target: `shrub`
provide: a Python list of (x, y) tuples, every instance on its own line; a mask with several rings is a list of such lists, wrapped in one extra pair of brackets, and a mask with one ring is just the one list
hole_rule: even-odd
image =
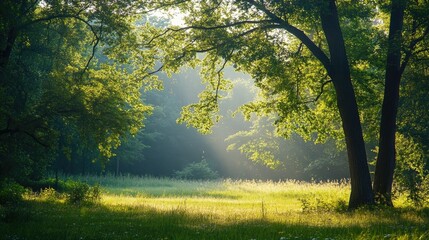
[(85, 198), (89, 190), (89, 185), (85, 183), (79, 182), (73, 182), (70, 187), (69, 191), (68, 192), (68, 202), (74, 204), (80, 204), (84, 202), (85, 200)]
[(176, 171), (174, 175), (175, 175), (175, 177), (180, 179), (199, 180), (207, 180), (219, 178), (217, 172), (212, 170), (205, 159), (201, 161), (196, 163), (195, 162), (190, 164), (180, 171)]
[(407, 137), (401, 134), (397, 134), (396, 144), (397, 152), (397, 161), (394, 178), (395, 182), (395, 195), (406, 193), (407, 199), (415, 205), (422, 205), (427, 201), (429, 192), (428, 191), (429, 175), (426, 169), (426, 165), (425, 152), (421, 144), (414, 141), (411, 137)]
[(98, 202), (101, 198), (101, 189), (99, 184), (97, 184), (89, 188), (86, 199), (87, 199), (88, 202), (94, 203)]
[(0, 221), (4, 221), (6, 222), (14, 220), (21, 218), (24, 218), (28, 216), (28, 211), (23, 211), (21, 206), (23, 201), (23, 195), (26, 191), (24, 187), (15, 182), (11, 180), (6, 180), (0, 183)]
[(68, 188), (67, 193), (67, 201), (72, 204), (91, 204), (95, 203), (100, 200), (101, 191), (99, 186), (98, 184), (92, 187), (91, 187), (86, 183), (81, 182), (67, 181)]
[(305, 198), (299, 198), (298, 200), (300, 201), (302, 210), (304, 212), (344, 212), (348, 211), (347, 204), (344, 200), (331, 201), (323, 200), (319, 198), (318, 199), (315, 195), (311, 194), (309, 197)]
[(304, 212), (328, 212), (333, 210), (334, 208), (333, 206), (322, 200), (318, 198), (299, 198), (301, 199), (297, 199), (301, 202), (302, 210)]
[(18, 203), (22, 201), (22, 196), (25, 192), (25, 188), (17, 183), (11, 180), (5, 180), (4, 182), (0, 183), (0, 205), (12, 205)]
[(42, 189), (39, 194), (41, 198), (47, 201), (53, 202), (54, 201), (58, 199), (58, 194), (54, 188), (48, 187), (49, 188)]

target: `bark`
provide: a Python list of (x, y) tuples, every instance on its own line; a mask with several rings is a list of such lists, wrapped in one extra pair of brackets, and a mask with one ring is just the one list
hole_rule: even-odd
[(382, 113), (380, 125), (379, 146), (379, 150), (377, 158), (374, 180), (374, 191), (377, 202), (384, 205), (393, 206), (392, 199), (391, 200), (393, 178), (396, 161), (395, 146), (396, 120), (398, 108), (399, 96), (399, 91), (401, 75), (401, 56), (402, 34), (403, 22), (405, 5), (405, 1), (401, 0), (393, 0), (392, 3), (388, 42), (388, 50), (386, 67), (385, 82), (384, 97), (382, 107)]
[(329, 74), (332, 79), (337, 95), (337, 103), (340, 114), (342, 120), (342, 124), (346, 142), (351, 182), (351, 193), (349, 201), (349, 208), (353, 209), (363, 205), (373, 204), (374, 200), (365, 147), (355, 94), (351, 81), (349, 65), (341, 29), (339, 23), (337, 9), (335, 4), (335, 0), (328, 0), (327, 6), (321, 10), (321, 17), (322, 27), (327, 40), (330, 53), (330, 58), (331, 62)]

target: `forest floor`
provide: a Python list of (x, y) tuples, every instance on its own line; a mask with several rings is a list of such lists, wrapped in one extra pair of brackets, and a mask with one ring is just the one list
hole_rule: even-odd
[(413, 207), (402, 195), (395, 200), (395, 209), (361, 209), (351, 212), (346, 211), (346, 205), (350, 189), (346, 182), (309, 183), (293, 181), (272, 182), (268, 181), (242, 181), (230, 180), (208, 181), (185, 181), (169, 179), (126, 177), (115, 178), (111, 177), (79, 177), (81, 181), (100, 184), (102, 190), (101, 199), (97, 204), (71, 205), (60, 198), (54, 199), (30, 193), (16, 211), (16, 216), (5, 222), (0, 222), (0, 239), (12, 240), (31, 239), (162, 239), (235, 239), (258, 240), (266, 239), (275, 240), (307, 239), (311, 240), (352, 239), (429, 239), (429, 207)]

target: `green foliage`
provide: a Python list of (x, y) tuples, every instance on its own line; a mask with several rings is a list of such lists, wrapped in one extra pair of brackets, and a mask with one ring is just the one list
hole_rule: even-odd
[(87, 183), (76, 181), (72, 182), (69, 182), (67, 192), (67, 201), (71, 204), (81, 205), (82, 204), (92, 204), (96, 203), (100, 200), (101, 194), (100, 186), (98, 184), (94, 186), (90, 187)]
[[(0, 110), (0, 174), (22, 181), (39, 180), (44, 176), (46, 167), (60, 154), (64, 154), (66, 158), (74, 157), (85, 151), (91, 153), (91, 157), (85, 161), (101, 160), (101, 166), (114, 155), (113, 150), (119, 146), (123, 137), (136, 134), (144, 125), (143, 121), (152, 109), (141, 102), (141, 90), (161, 88), (160, 82), (153, 77), (148, 76), (155, 63), (149, 48), (145, 48), (137, 30), (143, 26), (134, 24), (141, 16), (140, 11), (141, 1), (118, 0), (113, 3), (88, 1), (46, 1), (42, 4), (25, 0), (18, 1), (3, 1), (0, 5), (0, 34), (1, 38), (0, 49), (0, 77), (1, 81), (0, 96), (1, 105)], [(12, 46), (10, 54), (6, 54), (8, 50), (7, 46)]]
[(91, 203), (98, 203), (101, 199), (101, 188), (99, 184), (97, 184), (91, 187), (90, 188), (87, 195), (87, 201)]
[(274, 124), (275, 116), (265, 117), (256, 117), (252, 117), (252, 125), (250, 129), (238, 132), (225, 139), (229, 143), (228, 150), (238, 150), (250, 160), (258, 164), (260, 164), (272, 169), (280, 169), (284, 171), (286, 176), (290, 178), (296, 178), (308, 180), (313, 179), (338, 179), (345, 178), (349, 176), (346, 170), (346, 155), (343, 149), (339, 146), (337, 146), (335, 141), (331, 139), (323, 143), (315, 143), (316, 139), (306, 140), (296, 134), (292, 134), (289, 139), (285, 139), (276, 133)]
[(209, 180), (218, 178), (218, 176), (217, 172), (212, 170), (205, 159), (204, 159), (199, 162), (195, 162), (190, 164), (183, 169), (184, 170), (177, 171), (174, 173), (175, 177), (180, 179), (199, 180)]
[(7, 206), (13, 205), (17, 204), (23, 200), (23, 195), (26, 191), (25, 188), (12, 180), (6, 180), (8, 179), (4, 180), (0, 183), (0, 205)]
[(59, 196), (57, 195), (59, 195), (55, 189), (53, 188), (48, 187), (48, 188), (41, 189), (39, 194), (40, 198), (44, 200), (49, 202), (53, 202), (57, 200)]
[[(395, 179), (397, 188), (396, 194), (403, 192), (408, 195), (409, 200), (418, 204), (426, 203), (429, 198), (428, 186), (429, 180), (429, 123), (428, 107), (429, 97), (427, 93), (429, 76), (427, 73), (427, 63), (429, 60), (429, 55), (423, 52), (419, 52), (417, 57), (419, 61), (412, 61), (404, 73), (403, 82), (401, 85), (401, 92), (403, 95), (400, 104), (398, 116), (397, 152), (397, 168), (395, 174)], [(419, 45), (419, 49), (424, 47)]]
[(24, 187), (12, 180), (6, 179), (0, 182), (0, 222), (7, 222), (27, 219), (30, 213), (27, 209), (23, 208), (23, 195), (28, 191)]
[[(335, 61), (336, 51), (343, 52), (335, 46), (329, 39), (333, 35), (344, 37), (347, 56), (341, 62), (346, 62), (350, 65), (353, 88), (352, 99), (357, 101), (359, 108), (359, 123), (363, 128), (363, 137), (372, 146), (379, 136), (380, 109), (385, 87), (384, 78), (386, 68), (385, 63), (388, 48), (389, 14), (396, 2), (364, 1), (202, 1), (191, 2), (172, 4), (183, 12), (186, 27), (174, 26), (154, 32), (154, 44), (172, 43), (176, 47), (169, 49), (161, 48), (167, 61), (166, 68), (175, 71), (180, 64), (201, 64), (203, 73), (205, 69), (211, 69), (211, 74), (203, 75), (210, 87), (200, 95), (199, 102), (185, 107), (180, 121), (207, 133), (218, 120), (217, 96), (219, 91), (212, 86), (222, 86), (220, 73), (217, 79), (213, 73), (222, 71), (224, 65), (231, 63), (235, 69), (250, 74), (260, 91), (258, 98), (244, 105), (240, 109), (248, 120), (252, 115), (276, 117), (275, 126), (277, 136), (289, 137), (296, 132), (306, 140), (321, 142), (337, 140), (337, 146), (344, 149), (344, 133), (337, 107), (337, 101), (341, 104), (341, 84), (332, 84), (336, 76), (333, 72)], [(406, 4), (401, 45), (393, 46), (402, 56), (401, 67), (412, 68), (411, 74), (406, 71), (403, 77), (406, 81), (415, 82), (427, 78), (427, 57), (429, 52), (426, 46), (429, 36), (427, 16), (429, 7), (427, 1), (413, 1)], [(251, 132), (239, 132), (236, 136), (250, 139), (247, 144), (241, 144), (236, 148), (248, 155), (250, 159), (274, 167), (282, 166), (275, 158), (276, 144), (268, 141), (250, 138)], [(329, 2), (338, 9), (338, 18), (342, 30), (330, 35), (322, 21)], [(412, 99), (408, 106), (422, 105), (424, 98), (414, 99), (417, 88), (400, 95), (406, 101)], [(413, 122), (406, 124), (410, 130), (421, 120), (413, 118), (414, 110), (397, 121)], [(427, 118), (427, 103), (420, 110), (413, 108), (423, 119)], [(155, 1), (157, 8), (169, 9), (172, 5), (159, 1)], [(412, 134), (419, 143), (427, 142), (427, 134), (422, 139), (421, 134)], [(169, 67), (168, 60), (172, 61), (176, 56), (181, 56), (179, 62)], [(195, 54), (205, 52), (207, 57), (201, 62)], [(367, 183), (365, 192), (369, 194), (371, 186)], [(426, 129), (427, 121), (417, 126)], [(317, 163), (323, 163), (325, 159), (318, 159)], [(337, 10), (331, 13), (336, 18)], [(425, 71), (416, 71), (416, 66)], [(415, 135), (420, 135), (418, 140)]]
[(228, 150), (239, 150), (243, 154), (245, 154), (247, 158), (255, 162), (266, 166), (273, 169), (285, 167), (285, 163), (280, 160), (286, 156), (281, 156), (280, 151), (281, 144), (284, 143), (281, 139), (276, 136), (273, 130), (272, 122), (270, 119), (260, 118), (256, 118), (253, 122), (252, 128), (248, 131), (241, 131), (227, 138), (225, 141), (234, 142), (228, 146)]
[(429, 200), (429, 190), (428, 186), (429, 180), (429, 174), (426, 165), (424, 152), (421, 145), (413, 141), (413, 139), (397, 133), (397, 161), (394, 179), (397, 187), (396, 194), (406, 194), (409, 201), (410, 201), (417, 205), (422, 205)]
[[(342, 142), (343, 136), (340, 119), (337, 110), (335, 91), (321, 63), (313, 56), (312, 52), (282, 26), (265, 14), (261, 9), (265, 7), (273, 14), (309, 35), (314, 43), (320, 47), (322, 51), (327, 51), (327, 45), (321, 29), (319, 15), (323, 4), (316, 3), (306, 4), (295, 2), (265, 2), (260, 4), (223, 1), (218, 3), (205, 1), (197, 3), (184, 3), (178, 6), (185, 15), (184, 19), (188, 27), (181, 28), (177, 27), (159, 30), (158, 35), (154, 32), (154, 44), (161, 48), (165, 57), (166, 69), (177, 69), (170, 66), (170, 61), (181, 52), (190, 59), (185, 61), (181, 57), (180, 62), (191, 65), (198, 64), (202, 66), (201, 75), (208, 87), (199, 95), (200, 101), (185, 107), (179, 120), (204, 132), (210, 132), (211, 127), (219, 120), (217, 102), (221, 99), (223, 91), (229, 91), (228, 83), (223, 78), (222, 72), (225, 65), (232, 64), (236, 70), (250, 74), (260, 91), (258, 98), (239, 108), (248, 119), (253, 112), (261, 116), (276, 115), (276, 131), (279, 136), (289, 137), (295, 131), (307, 139), (314, 138), (322, 142), (329, 138), (334, 138)], [(347, 41), (353, 63), (368, 66), (368, 56), (373, 57), (380, 56), (373, 49), (377, 46), (369, 40), (375, 38), (370, 19), (373, 13), (370, 4), (338, 4), (345, 22), (350, 23), (343, 26), (345, 34), (354, 40)], [(373, 70), (371, 76), (364, 78), (359, 77), (368, 73), (371, 69), (363, 68), (353, 76), (359, 84), (358, 97), (368, 101), (362, 101), (362, 106), (368, 106), (369, 101), (373, 101), (380, 92), (380, 87), (370, 87), (366, 84), (376, 78)], [(195, 58), (194, 53), (205, 52), (204, 59)], [(373, 123), (373, 115), (368, 113), (368, 123)], [(161, 45), (172, 42), (169, 49)], [(373, 90), (367, 92), (366, 87)]]
[(320, 198), (313, 195), (309, 195), (311, 196), (304, 198), (300, 198), (298, 199), (301, 205), (303, 213), (316, 212), (345, 212), (348, 210), (347, 203), (345, 200), (337, 200), (331, 203), (332, 199), (326, 200)]
[(77, 182), (73, 182), (75, 183), (71, 184), (68, 194), (68, 202), (72, 204), (78, 204), (83, 203), (86, 199), (87, 194), (89, 191), (89, 185), (85, 183)]
[[(205, 1), (196, 3), (184, 3), (177, 7), (184, 13), (185, 27), (173, 26), (153, 32), (155, 44), (162, 49), (167, 69), (177, 69), (176, 65), (170, 68), (170, 61), (181, 53), (190, 58), (181, 64), (201, 65), (201, 75), (207, 87), (199, 96), (199, 102), (184, 107), (179, 122), (192, 126), (203, 132), (210, 132), (213, 125), (219, 120), (218, 95), (222, 97), (230, 90), (222, 74), (224, 66), (232, 65), (235, 70), (249, 74), (258, 90), (258, 97), (238, 108), (247, 120), (259, 121), (248, 131), (240, 131), (228, 139), (232, 143), (228, 148), (238, 150), (254, 162), (273, 168), (288, 168), (287, 162), (302, 160), (299, 156), (290, 157), (280, 137), (292, 138), (295, 133), (307, 141), (319, 143), (329, 142), (329, 153), (312, 161), (297, 165), (312, 175), (329, 168), (345, 169), (344, 138), (334, 86), (323, 65), (305, 45), (287, 29), (288, 24), (301, 30), (324, 52), (329, 55), (327, 44), (320, 22), (319, 14), (324, 6), (320, 3), (278, 2), (250, 2), (246, 3), (230, 1), (213, 2)], [(375, 37), (380, 32), (373, 28), (371, 19), (374, 15), (371, 4), (353, 4), (339, 3), (338, 7), (341, 14), (342, 30), (347, 37), (346, 46), (353, 67), (352, 76), (360, 106), (366, 112), (360, 116), (368, 131), (365, 137), (373, 141), (378, 135), (376, 129), (382, 89), (380, 82), (374, 80), (383, 75), (384, 61), (373, 65), (369, 60), (380, 59), (380, 39)], [(167, 49), (161, 45), (170, 41), (174, 47)], [(269, 122), (262, 122), (257, 118), (270, 118)], [(200, 57), (193, 55), (201, 52), (205, 54)], [(270, 16), (263, 8), (277, 17)], [(332, 144), (340, 149), (331, 149)]]

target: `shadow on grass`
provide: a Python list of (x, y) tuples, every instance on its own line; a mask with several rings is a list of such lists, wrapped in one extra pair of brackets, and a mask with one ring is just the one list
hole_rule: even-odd
[[(214, 216), (199, 214), (188, 214), (185, 209), (180, 207), (166, 211), (160, 211), (143, 205), (137, 206), (126, 206), (106, 207), (101, 205), (75, 206), (54, 202), (26, 201), (15, 210), (16, 215), (6, 221), (0, 222), (0, 239), (10, 240), (27, 239), (121, 239), (248, 239), (324, 239), (396, 239), (400, 237), (407, 239), (428, 239), (429, 209), (412, 209), (380, 210), (373, 212), (344, 213), (344, 217), (358, 217), (362, 215), (377, 215), (376, 218), (384, 221), (376, 222), (364, 226), (360, 224), (334, 225), (324, 224), (320, 226), (306, 223), (288, 222), (287, 215), (282, 222), (274, 222), (266, 219), (244, 220), (238, 218), (234, 220), (233, 215), (228, 221), (218, 221)], [(425, 224), (421, 224), (422, 219)]]

